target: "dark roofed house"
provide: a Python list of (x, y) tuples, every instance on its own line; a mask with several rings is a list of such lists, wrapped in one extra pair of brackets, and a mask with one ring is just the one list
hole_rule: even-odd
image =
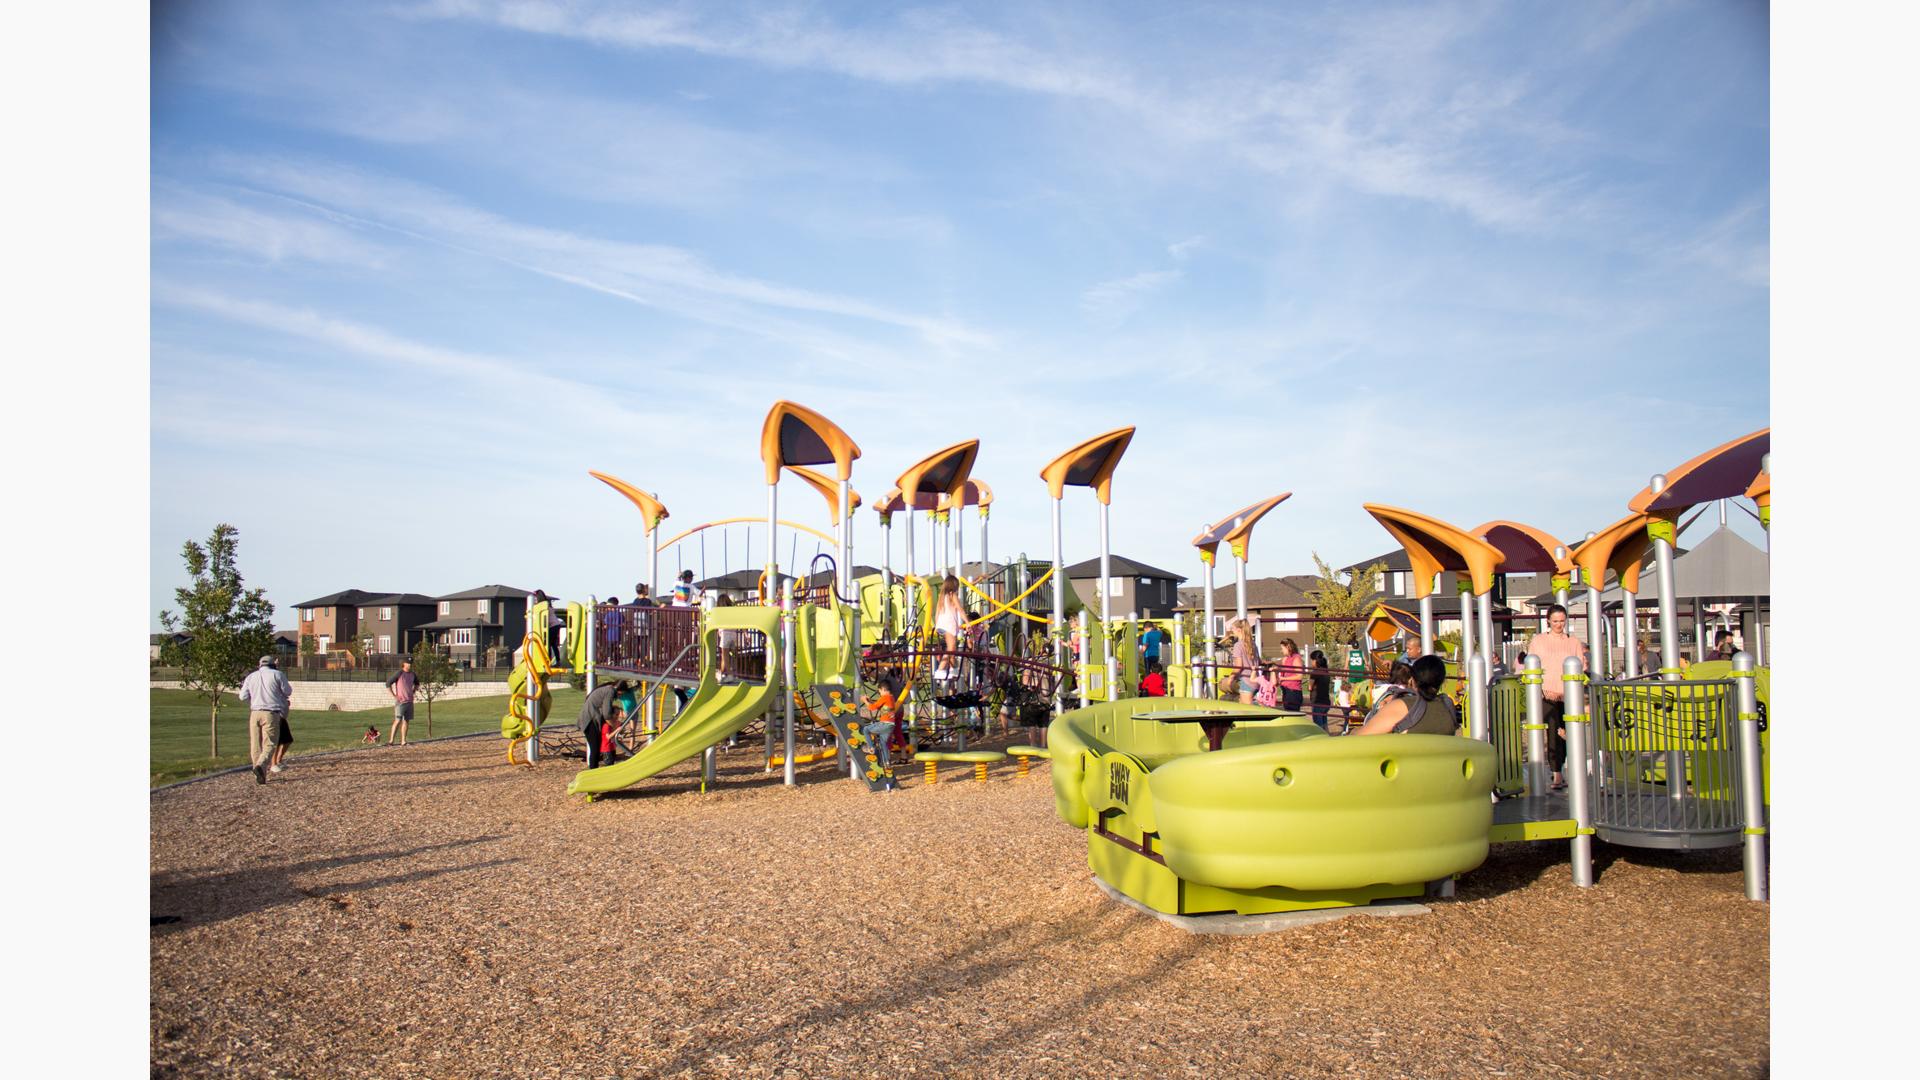
[(526, 633), (529, 591), (501, 585), (488, 585), (441, 596), (435, 599), (435, 619), (412, 628), (460, 664), (479, 667), (487, 661), (490, 649), (501, 649), (503, 663), (522, 642)]
[[(1246, 581), (1248, 617), (1255, 620), (1255, 637), (1262, 656), (1278, 656), (1280, 639), (1292, 638), (1304, 653), (1312, 651), (1313, 624), (1298, 621), (1314, 615), (1315, 605), (1309, 594), (1320, 579), (1312, 575), (1289, 575), (1281, 577), (1252, 578)], [(1230, 582), (1215, 587), (1213, 636), (1216, 640), (1223, 636), (1227, 624), (1238, 616), (1237, 584)], [(1205, 613), (1204, 588), (1182, 589), (1181, 612)]]
[[(1117, 618), (1134, 615), (1140, 618), (1164, 618), (1172, 616), (1176, 606), (1178, 585), (1186, 579), (1182, 576), (1116, 554), (1110, 556), (1112, 613)], [(1097, 557), (1066, 567), (1064, 572), (1082, 603), (1097, 615), (1100, 610), (1100, 561)]]
[(410, 653), (423, 634), (418, 628), (435, 619), (437, 612), (437, 602), (434, 597), (416, 593), (394, 593), (367, 597), (359, 606), (358, 615), (361, 632), (371, 637), (373, 655), (379, 657)]
[(301, 637), (314, 639), (316, 651), (322, 654), (341, 649), (358, 633), (358, 609), (368, 600), (380, 594), (352, 588), (325, 595), (297, 604), (299, 620), (297, 632)]

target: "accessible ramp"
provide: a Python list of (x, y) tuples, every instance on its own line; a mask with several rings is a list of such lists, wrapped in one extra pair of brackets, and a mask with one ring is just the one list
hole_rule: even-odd
[(777, 670), (769, 670), (763, 682), (719, 682), (715, 660), (720, 630), (754, 630), (766, 635), (768, 658), (780, 655), (780, 611), (774, 608), (741, 606), (712, 609), (703, 616), (701, 634), (701, 678), (695, 695), (666, 731), (625, 761), (579, 772), (568, 786), (568, 793), (592, 795), (623, 789), (697, 755), (710, 746), (737, 733), (762, 714), (775, 699), (780, 680)]

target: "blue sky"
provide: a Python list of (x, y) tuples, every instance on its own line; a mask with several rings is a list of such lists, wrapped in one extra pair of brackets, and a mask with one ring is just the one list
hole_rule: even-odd
[[(915, 458), (963, 437), (983, 440), (976, 474), (995, 486), (994, 555), (1048, 550), (1043, 463), (1079, 439), (1127, 423), (1140, 428), (1115, 484), (1114, 550), (1198, 578), (1189, 538), (1208, 520), (1282, 489), (1296, 493), (1256, 533), (1251, 574), (1305, 573), (1314, 550), (1340, 565), (1393, 546), (1359, 503), (1406, 505), (1464, 525), (1505, 516), (1572, 537), (1614, 521), (1650, 473), (1769, 423), (1768, 29), (1758, 3), (940, 6), (876, 14), (870, 5), (284, 4), (156, 4), (152, 51), (152, 610), (183, 580), (178, 547), (224, 520), (240, 527), (242, 568), (281, 607), (346, 586), (442, 593), (485, 583), (626, 596), (645, 563), (639, 515), (586, 473), (602, 469), (659, 492), (677, 525), (765, 511), (756, 433), (770, 403), (790, 397), (832, 416), (863, 445), (854, 487), (876, 496)], [(1067, 503), (1067, 558), (1096, 552), (1094, 501), (1080, 492)], [(799, 485), (782, 485), (784, 515), (824, 527), (825, 504)], [(880, 530), (862, 513), (855, 556), (877, 562)]]

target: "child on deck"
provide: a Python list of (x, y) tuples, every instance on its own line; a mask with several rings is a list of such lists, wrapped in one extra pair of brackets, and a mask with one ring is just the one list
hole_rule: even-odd
[(1153, 657), (1149, 657), (1146, 662), (1147, 666), (1147, 673), (1141, 684), (1141, 697), (1163, 697), (1167, 695), (1166, 677), (1160, 669), (1159, 661)]

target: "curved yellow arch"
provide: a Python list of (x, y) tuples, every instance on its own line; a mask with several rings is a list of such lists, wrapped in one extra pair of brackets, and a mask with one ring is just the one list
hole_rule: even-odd
[[(740, 523), (765, 524), (766, 517), (736, 517), (704, 523), (693, 527), (663, 542), (661, 546), (665, 548), (685, 538), (708, 528)], [(789, 521), (781, 520), (779, 525), (811, 534), (828, 543), (836, 542), (832, 536), (809, 526)]]

